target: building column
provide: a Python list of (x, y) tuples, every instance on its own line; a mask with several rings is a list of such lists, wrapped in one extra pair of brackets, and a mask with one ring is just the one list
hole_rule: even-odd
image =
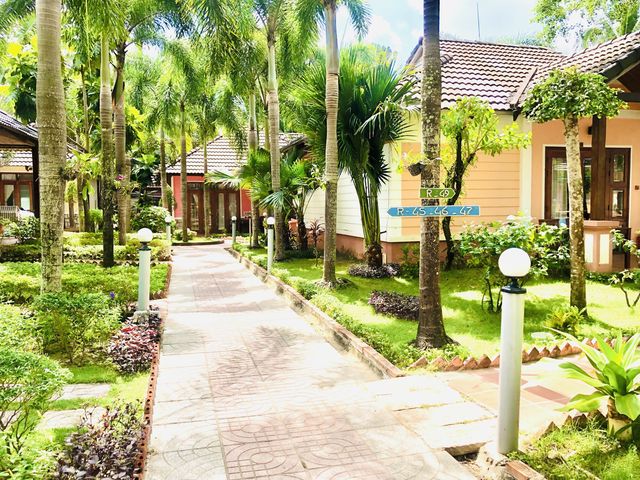
[[(533, 152), (532, 145), (530, 144), (526, 147), (520, 149), (520, 173), (519, 177), (520, 183), (519, 188), (520, 194), (519, 211), (529, 217), (532, 212), (532, 192), (533, 170)], [(524, 133), (532, 134), (532, 122), (521, 116), (519, 123), (520, 130)]]
[(606, 135), (607, 123), (606, 118), (593, 117), (592, 132), (592, 168), (591, 191), (591, 220), (604, 220), (606, 217), (606, 200), (607, 175), (606, 152)]

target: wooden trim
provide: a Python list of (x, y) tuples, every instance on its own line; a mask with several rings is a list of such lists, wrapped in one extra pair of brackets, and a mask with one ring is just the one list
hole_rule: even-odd
[(640, 102), (640, 92), (620, 92), (619, 94), (618, 92), (618, 97), (622, 100), (628, 103), (636, 103)]
[(607, 183), (607, 162), (606, 135), (607, 123), (606, 118), (593, 117), (592, 146), (592, 174), (591, 219), (596, 220), (606, 219), (606, 204), (605, 196), (601, 194), (594, 195), (594, 192), (605, 192)]

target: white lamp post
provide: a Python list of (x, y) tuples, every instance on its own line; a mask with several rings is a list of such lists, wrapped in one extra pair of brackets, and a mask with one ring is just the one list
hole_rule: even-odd
[(166, 239), (169, 243), (171, 246), (172, 242), (172, 238), (171, 225), (173, 221), (173, 217), (171, 215), (167, 215), (165, 218), (166, 230)]
[(498, 453), (505, 454), (518, 450), (522, 352), (525, 290), (518, 280), (528, 275), (531, 265), (530, 256), (523, 250), (518, 248), (511, 248), (504, 251), (499, 258), (499, 266), (501, 273), (510, 279), (510, 283), (502, 289), (501, 341), (499, 385), (498, 445)]
[(234, 214), (234, 216), (232, 216), (232, 245), (236, 243), (237, 225), (237, 218)]
[(275, 217), (267, 217), (267, 224), (268, 227), (267, 232), (267, 251), (268, 255), (267, 264), (267, 270), (270, 274), (272, 267), (273, 262), (274, 246), (274, 233)]
[(151, 265), (151, 250), (147, 245), (153, 240), (153, 232), (147, 228), (143, 228), (138, 231), (137, 236), (142, 245), (139, 251), (139, 277), (138, 300), (137, 310), (141, 312), (145, 312), (149, 310), (150, 283)]

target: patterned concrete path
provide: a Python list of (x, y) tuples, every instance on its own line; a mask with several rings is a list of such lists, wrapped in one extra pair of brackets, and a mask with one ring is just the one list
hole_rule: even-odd
[[(220, 247), (183, 247), (175, 249), (174, 266), (168, 301), (168, 318), (163, 344), (146, 480), (324, 479), (333, 480), (471, 479), (475, 478), (444, 451), (430, 447), (425, 436), (426, 429), (414, 428), (394, 412), (394, 387), (376, 377), (355, 359), (336, 350), (268, 288), (235, 261)], [(442, 383), (428, 379), (428, 390), (436, 395), (435, 403), (445, 404), (458, 395)], [(424, 381), (409, 378), (393, 385), (404, 385), (406, 394), (417, 380), (426, 389)]]

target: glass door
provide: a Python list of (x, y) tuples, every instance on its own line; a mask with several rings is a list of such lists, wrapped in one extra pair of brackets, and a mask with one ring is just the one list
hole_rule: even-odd
[[(550, 220), (556, 220), (561, 225), (567, 225), (569, 220), (568, 172), (567, 171), (566, 150), (563, 148), (548, 148), (546, 151), (545, 174), (545, 219)], [(592, 160), (591, 149), (585, 148), (581, 150), (582, 169), (584, 193), (583, 198), (583, 204), (585, 219), (589, 219), (591, 215), (592, 177)]]
[(606, 158), (607, 160), (607, 172), (606, 215), (608, 220), (619, 221), (622, 229), (628, 228), (629, 212), (629, 187), (630, 165), (630, 153), (628, 149), (608, 149)]

